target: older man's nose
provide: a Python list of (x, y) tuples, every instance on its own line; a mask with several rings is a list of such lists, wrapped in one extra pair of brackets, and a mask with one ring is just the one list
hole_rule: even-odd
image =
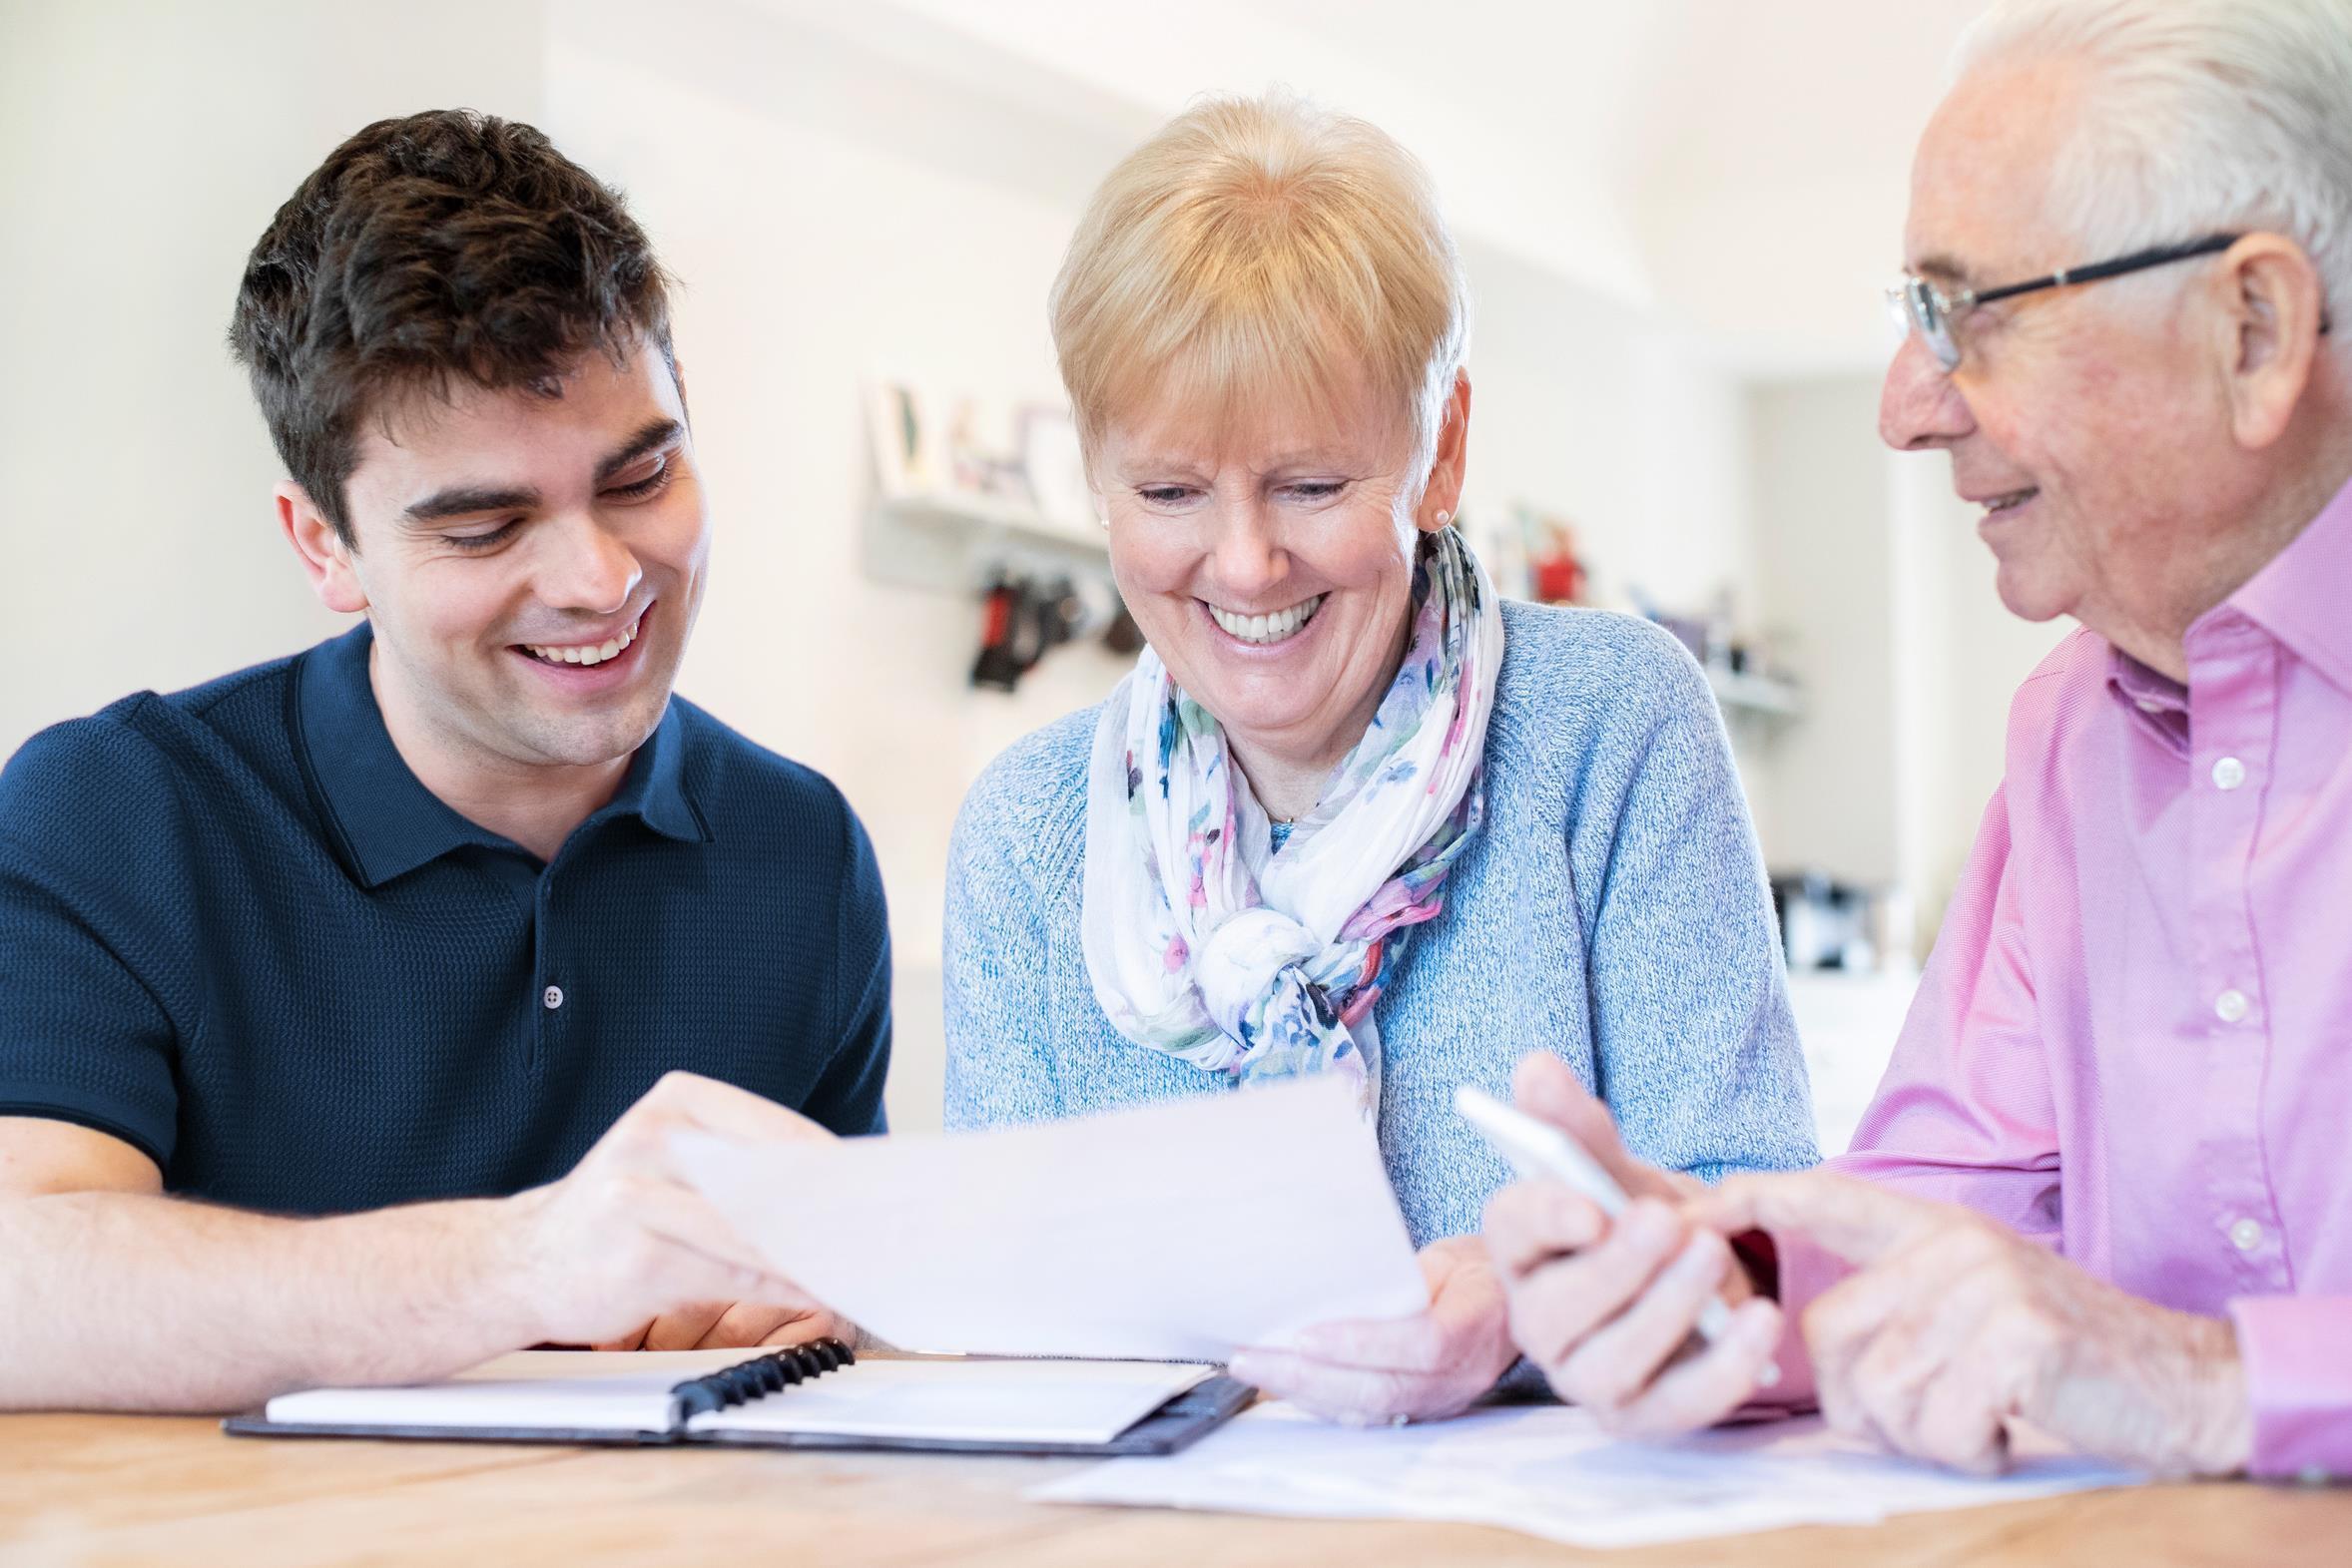
[(1970, 435), (1975, 427), (1967, 402), (1924, 339), (1916, 333), (1905, 339), (1888, 367), (1882, 391), (1879, 433), (1886, 444), (1898, 450), (1917, 450), (1949, 445)]

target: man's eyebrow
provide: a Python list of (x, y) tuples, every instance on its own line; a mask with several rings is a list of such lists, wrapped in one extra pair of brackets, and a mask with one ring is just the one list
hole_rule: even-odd
[(408, 506), (403, 513), (405, 520), (413, 524), (424, 524), (448, 518), (502, 510), (527, 510), (539, 506), (541, 497), (535, 488), (462, 484), (442, 489)]
[(1915, 262), (1914, 270), (1918, 275), (1970, 287), (1971, 277), (1969, 268), (1963, 263), (1943, 254), (1932, 254)]
[[(402, 514), (407, 522), (421, 524), (492, 511), (533, 509), (541, 505), (541, 493), (531, 486), (507, 487), (475, 484), (462, 484), (442, 489), (408, 506)], [(681, 438), (685, 427), (676, 419), (660, 418), (649, 422), (599, 464), (594, 478), (600, 484), (637, 461)]]
[(597, 482), (602, 483), (644, 457), (677, 441), (684, 433), (684, 426), (675, 419), (659, 418), (648, 423), (624, 444), (600, 463), (596, 475)]

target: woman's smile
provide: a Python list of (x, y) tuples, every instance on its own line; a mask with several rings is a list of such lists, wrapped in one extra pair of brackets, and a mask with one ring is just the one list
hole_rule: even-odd
[(1288, 653), (1304, 643), (1310, 626), (1327, 595), (1318, 594), (1280, 610), (1265, 612), (1229, 609), (1206, 600), (1197, 601), (1223, 636), (1219, 641), (1236, 645), (1250, 654)]

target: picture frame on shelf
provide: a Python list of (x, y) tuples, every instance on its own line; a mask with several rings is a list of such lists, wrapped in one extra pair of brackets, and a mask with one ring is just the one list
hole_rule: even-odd
[(1037, 502), (1021, 452), (1018, 417), (1011, 402), (983, 396), (963, 395), (939, 401), (941, 438), (945, 459), (945, 490), (952, 495), (981, 498), (993, 503), (1032, 508)]
[(1073, 530), (1091, 527), (1097, 521), (1097, 507), (1073, 416), (1063, 407), (1033, 403), (1022, 406), (1017, 415), (1020, 453), (1035, 507), (1047, 521)]
[(867, 401), (869, 428), (880, 494), (892, 500), (933, 493), (941, 488), (941, 467), (937, 457), (934, 428), (921, 392), (903, 381), (880, 380), (870, 383)]

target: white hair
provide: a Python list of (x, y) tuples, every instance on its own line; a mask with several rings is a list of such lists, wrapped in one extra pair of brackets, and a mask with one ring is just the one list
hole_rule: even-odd
[(2339, 357), (2352, 366), (2352, 0), (2001, 0), (1964, 35), (1955, 62), (1958, 75), (1999, 60), (2057, 57), (2081, 60), (2092, 74), (2077, 126), (2052, 169), (2053, 214), (2094, 252), (2082, 261), (2240, 229), (2270, 230), (2294, 240), (2312, 257), (2326, 287)]

